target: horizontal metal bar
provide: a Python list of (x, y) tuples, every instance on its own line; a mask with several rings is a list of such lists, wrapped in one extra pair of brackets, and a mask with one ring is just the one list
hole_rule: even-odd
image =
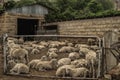
[(7, 75), (14, 76), (27, 77), (32, 77), (45, 78), (58, 79), (72, 79), (85, 80), (98, 80), (98, 78), (88, 78), (76, 77), (63, 77), (51, 76), (46, 76), (34, 75), (26, 74), (28, 75), (20, 74), (9, 74), (11, 73), (7, 74)]
[(83, 37), (88, 38), (88, 37), (92, 38), (90, 37), (95, 38), (101, 39), (97, 36), (85, 35), (9, 35), (7, 36), (14, 37), (72, 37), (70, 38), (74, 37), (78, 38), (79, 37)]
[(7, 58), (6, 49), (6, 41), (5, 43), (6, 36), (3, 36), (3, 49), (4, 61), (4, 65), (3, 63), (4, 67), (4, 74), (8, 73), (7, 72), (7, 61), (6, 56)]

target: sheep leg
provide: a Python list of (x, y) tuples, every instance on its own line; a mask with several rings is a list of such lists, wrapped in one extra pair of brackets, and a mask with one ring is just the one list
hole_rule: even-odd
[(36, 65), (35, 64), (31, 67), (34, 69)]
[(26, 63), (30, 62), (29, 61), (28, 54), (25, 55)]
[(37, 69), (37, 64), (36, 62), (33, 66), (34, 69)]
[(46, 71), (46, 70), (39, 68), (39, 71)]
[(20, 74), (20, 68), (18, 69), (16, 74)]
[(83, 78), (86, 78), (86, 73), (84, 71), (84, 75)]
[(95, 78), (95, 73), (94, 64), (92, 64), (92, 68), (93, 78)]
[(31, 65), (28, 67), (33, 69), (34, 65)]
[(21, 72), (18, 70), (13, 69), (9, 71), (11, 72), (9, 73), (14, 74), (19, 74)]
[(15, 73), (13, 69), (11, 69), (10, 72), (12, 74), (14, 74)]
[(90, 71), (89, 76), (92, 77), (91, 75), (92, 71), (92, 65), (90, 63)]
[(38, 71), (46, 71), (45, 68), (44, 70), (42, 66), (39, 66)]

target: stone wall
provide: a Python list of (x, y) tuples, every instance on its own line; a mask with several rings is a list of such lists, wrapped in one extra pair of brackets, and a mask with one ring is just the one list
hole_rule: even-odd
[(17, 23), (16, 25), (17, 21), (16, 23), (17, 19), (16, 16), (11, 15), (7, 13), (4, 13), (1, 17), (0, 15), (1, 19), (0, 17), (1, 20), (0, 25), (1, 23), (0, 28), (0, 34), (8, 33), (9, 34), (16, 34), (16, 29)]
[[(61, 22), (57, 22), (58, 28), (58, 33), (62, 35), (68, 35), (66, 34), (73, 35), (89, 35), (87, 36), (91, 35), (100, 36), (100, 37), (103, 36), (106, 31), (117, 29), (120, 30), (120, 16), (116, 16), (118, 17), (113, 17), (101, 18), (91, 19), (81, 20), (65, 21)], [(6, 13), (5, 12), (5, 16), (4, 13), (1, 17), (0, 15), (0, 34), (7, 33), (12, 34), (16, 34), (17, 32), (17, 19), (20, 18), (30, 19), (32, 18), (39, 19), (39, 26), (41, 26), (41, 23), (43, 19), (44, 21), (44, 17), (34, 16), (30, 17), (32, 16), (16, 15), (14, 15)]]
[(66, 34), (73, 35), (96, 35), (102, 37), (106, 31), (117, 29), (120, 30), (120, 16), (118, 16), (116, 17), (99, 18), (93, 19), (79, 20), (69, 21), (59, 22), (57, 23), (58, 27), (59, 34), (64, 35), (68, 35)]

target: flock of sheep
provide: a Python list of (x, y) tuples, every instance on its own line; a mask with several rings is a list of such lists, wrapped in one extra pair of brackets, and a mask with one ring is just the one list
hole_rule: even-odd
[[(53, 40), (47, 41), (25, 41), (21, 38), (17, 39), (17, 38), (8, 37), (7, 40), (6, 46), (7, 58), (7, 64), (8, 72), (14, 74), (26, 74), (32, 72), (29, 70), (33, 69), (37, 71), (42, 71), (46, 72), (51, 70), (55, 70), (56, 71), (55, 76), (66, 77), (96, 77), (98, 62), (99, 57), (98, 57), (100, 52), (100, 48), (96, 45), (91, 45), (92, 42), (94, 42), (94, 39), (89, 39), (87, 40), (87, 44), (83, 44), (71, 42), (69, 40), (59, 41), (51, 41)], [(39, 59), (34, 59), (30, 60), (30, 56), (28, 55), (33, 55), (41, 54), (41, 50), (43, 49), (45, 49), (47, 50), (45, 54)], [(63, 58), (60, 58), (59, 55), (62, 54), (67, 54), (69, 55)]]

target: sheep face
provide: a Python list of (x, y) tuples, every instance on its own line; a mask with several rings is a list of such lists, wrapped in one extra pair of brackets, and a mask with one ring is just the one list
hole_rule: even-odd
[(43, 61), (47, 61), (48, 60), (47, 56), (42, 56), (40, 60)]
[(81, 57), (80, 56), (78, 53), (74, 52), (73, 52), (71, 53), (70, 53), (68, 57), (69, 57), (72, 61)]
[(48, 57), (51, 59), (56, 59), (58, 56), (59, 55), (54, 52), (50, 52), (52, 53), (49, 53)]
[(53, 69), (56, 69), (57, 67), (57, 59), (52, 59), (50, 63), (51, 63)]
[(14, 60), (10, 60), (10, 62), (9, 60), (7, 65), (9, 69), (13, 68), (15, 65), (16, 64)]
[(33, 49), (31, 53), (32, 54), (39, 54), (41, 52), (37, 49)]
[(56, 48), (51, 48), (48, 50), (48, 54), (49, 52), (53, 52), (57, 53), (58, 51), (58, 49)]

